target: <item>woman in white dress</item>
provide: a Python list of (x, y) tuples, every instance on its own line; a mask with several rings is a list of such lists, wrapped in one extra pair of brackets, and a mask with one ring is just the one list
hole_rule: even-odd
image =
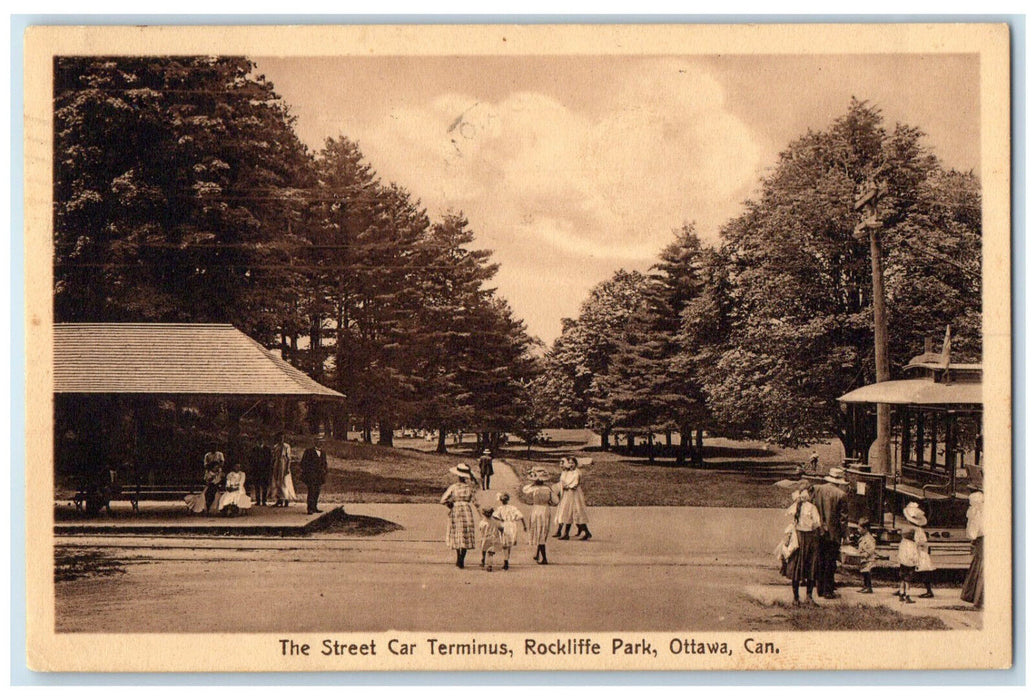
[(272, 497), (275, 501), (274, 507), (286, 507), (296, 498), (291, 471), (291, 447), (285, 440), (283, 433), (279, 433), (276, 438), (277, 442), (273, 449), (273, 458), (271, 484)]
[(226, 474), (226, 487), (219, 497), (218, 510), (225, 516), (231, 516), (236, 515), (241, 511), (251, 508), (252, 502), (245, 489), (246, 474), (239, 465), (235, 465), (234, 470)]
[(577, 525), (577, 535), (582, 534), (579, 539), (586, 540), (590, 539), (592, 535), (588, 527), (588, 512), (585, 498), (581, 485), (582, 475), (575, 458), (563, 458), (561, 462), (562, 471), (559, 478), (558, 487), (560, 494), (560, 501), (556, 512), (557, 531), (554, 536), (563, 540), (570, 540), (570, 533), (573, 522)]

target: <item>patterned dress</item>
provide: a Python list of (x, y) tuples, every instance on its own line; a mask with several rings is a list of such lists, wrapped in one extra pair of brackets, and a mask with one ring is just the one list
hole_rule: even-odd
[(476, 528), (477, 512), (474, 504), (476, 489), (474, 484), (465, 481), (452, 484), (443, 494), (440, 503), (450, 505), (449, 522), (446, 541), (449, 547), (453, 549), (474, 549), (476, 545)]
[(551, 533), (550, 512), (550, 506), (556, 502), (552, 488), (542, 484), (532, 484), (523, 487), (523, 492), (530, 496), (532, 501), (532, 508), (529, 521), (529, 540), (531, 545), (545, 545)]

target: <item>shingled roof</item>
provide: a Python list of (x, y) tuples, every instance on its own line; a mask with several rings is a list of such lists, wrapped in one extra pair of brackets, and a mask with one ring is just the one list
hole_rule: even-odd
[(63, 323), (54, 325), (54, 393), (164, 394), (343, 397), (340, 393), (320, 384), (229, 324), (101, 323)]

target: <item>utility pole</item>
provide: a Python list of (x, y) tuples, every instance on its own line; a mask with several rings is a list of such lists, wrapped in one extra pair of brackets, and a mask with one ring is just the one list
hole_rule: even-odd
[[(872, 280), (872, 294), (874, 313), (874, 337), (876, 381), (882, 382), (891, 380), (888, 355), (888, 330), (883, 275), (881, 242), (879, 235), (882, 224), (878, 217), (878, 203), (887, 193), (887, 184), (868, 181), (854, 204), (854, 210), (860, 213), (861, 219), (854, 229), (854, 238), (859, 241), (869, 237)], [(869, 452), (871, 470), (876, 473), (888, 474), (890, 470), (891, 410), (889, 404), (879, 404), (877, 406), (877, 437)]]

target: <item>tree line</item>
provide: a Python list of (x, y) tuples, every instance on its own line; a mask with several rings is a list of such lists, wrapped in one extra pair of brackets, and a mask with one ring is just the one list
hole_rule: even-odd
[(393, 429), (405, 424), (437, 430), (442, 451), (448, 430), (477, 430), (489, 440), (515, 423), (534, 369), (533, 340), (509, 306), (490, 285), (497, 270), (489, 251), (473, 247), (475, 235), (462, 212), (447, 212), (435, 222), (403, 186), (382, 182), (355, 142), (343, 137), (329, 138), (317, 153), (303, 146), (294, 130), (295, 120), (271, 84), (243, 57), (184, 57), (152, 58), (60, 57), (55, 60), (54, 107), (54, 309), (57, 322), (130, 321), (231, 323), (268, 347), (280, 347), (285, 358), (321, 382), (346, 394), (344, 413), (324, 416), (337, 429), (358, 424), (365, 440), (391, 444)]
[(648, 274), (621, 270), (592, 290), (575, 319), (564, 319), (563, 332), (547, 353), (540, 389), (552, 396), (550, 421), (570, 426), (589, 425), (599, 432), (607, 450), (612, 432), (646, 436), (650, 447), (654, 434), (679, 433), (678, 461), (701, 459), (702, 433), (759, 439), (780, 445), (802, 445), (836, 436), (847, 441), (845, 416), (836, 397), (874, 380), (873, 316), (868, 242), (854, 239), (854, 202), (864, 184), (879, 181), (889, 189), (879, 208), (893, 367), (902, 367), (924, 345), (924, 339), (952, 325), (954, 360), (978, 360), (981, 356), (981, 203), (979, 183), (974, 174), (946, 169), (923, 144), (919, 128), (898, 124), (889, 129), (877, 107), (853, 98), (847, 112), (822, 131), (811, 131), (789, 144), (740, 214), (722, 227), (718, 247), (703, 246), (692, 223), (679, 228)]
[(448, 431), (477, 430), (486, 440), (511, 431), (530, 441), (543, 427), (592, 427), (609, 447), (615, 434), (679, 434), (678, 460), (700, 459), (703, 432), (793, 445), (844, 434), (838, 395), (874, 379), (869, 249), (854, 237), (854, 200), (863, 183), (879, 179), (889, 190), (880, 205), (893, 366), (901, 366), (929, 336), (953, 324), (955, 357), (978, 357), (981, 352), (981, 201), (976, 176), (944, 168), (924, 144), (918, 127), (885, 124), (879, 108), (854, 99), (845, 113), (822, 131), (810, 131), (787, 146), (738, 216), (723, 225), (718, 246), (703, 245), (693, 223), (681, 226), (648, 272), (621, 270), (594, 288), (545, 355), (491, 283), (497, 271), (462, 212), (447, 212), (434, 222), (404, 186), (383, 182), (355, 142), (339, 135), (314, 152), (299, 142), (290, 110), (250, 60), (242, 57), (58, 57), (54, 66), (54, 305), (56, 321), (230, 322), (319, 381), (346, 394), (342, 415), (326, 416), (336, 429), (355, 423), (365, 439), (391, 445), (393, 429), (404, 426), (438, 430), (441, 451)]

